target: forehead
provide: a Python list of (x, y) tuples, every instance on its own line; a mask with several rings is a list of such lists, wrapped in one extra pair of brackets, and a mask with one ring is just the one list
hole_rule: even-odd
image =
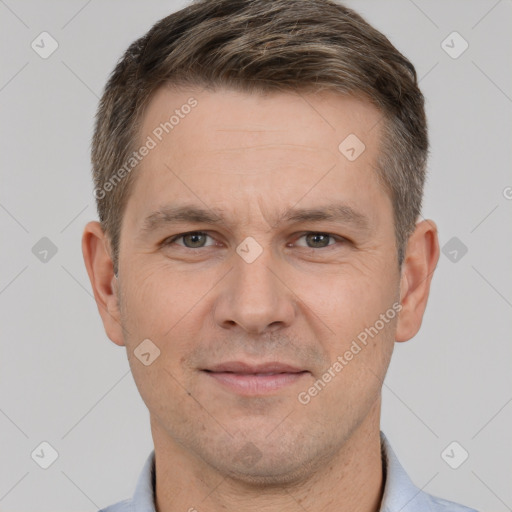
[(337, 153), (339, 144), (344, 137), (355, 132), (368, 146), (377, 140), (379, 132), (378, 124), (383, 116), (369, 100), (328, 91), (316, 93), (284, 92), (248, 93), (222, 88), (216, 90), (192, 89), (185, 90), (161, 86), (154, 94), (144, 114), (141, 133), (141, 143), (149, 135), (157, 142), (177, 146), (184, 142), (191, 142), (193, 134), (201, 145), (196, 147), (196, 151), (231, 149), (244, 140), (252, 141), (255, 145), (290, 142), (297, 149), (324, 150)]
[(151, 146), (137, 167), (135, 183), (128, 200), (140, 215), (185, 198), (201, 207), (218, 206), (228, 211), (230, 206), (239, 213), (245, 209), (254, 211), (256, 202), (259, 210), (272, 214), (273, 204), (280, 212), (300, 200), (302, 206), (319, 206), (323, 199), (331, 203), (345, 193), (346, 202), (358, 203), (357, 192), (370, 203), (382, 193), (374, 170), (379, 148), (381, 114), (369, 101), (329, 92), (315, 94), (287, 93), (255, 94), (223, 89), (213, 91), (196, 89), (182, 90), (165, 87), (157, 91), (146, 109), (139, 137), (139, 145)]

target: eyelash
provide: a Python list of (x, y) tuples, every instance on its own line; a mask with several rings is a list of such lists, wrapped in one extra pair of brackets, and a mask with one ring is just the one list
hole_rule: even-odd
[[(192, 231), (190, 232), (182, 233), (166, 239), (161, 242), (159, 246), (169, 246), (173, 244), (178, 240), (183, 238), (188, 235), (204, 235), (213, 239), (213, 237), (206, 232), (202, 231)], [(308, 235), (321, 235), (328, 236), (336, 241), (344, 243), (348, 242), (349, 240), (343, 237), (326, 232), (318, 231), (308, 231), (303, 233), (295, 240), (298, 240)], [(184, 249), (193, 251), (196, 249), (205, 249), (209, 247), (213, 247), (214, 245), (209, 246), (205, 246), (194, 248), (187, 247), (183, 245), (177, 244)], [(327, 246), (318, 248), (305, 246), (299, 246), (305, 249), (326, 249), (335, 245), (336, 244), (328, 244)]]

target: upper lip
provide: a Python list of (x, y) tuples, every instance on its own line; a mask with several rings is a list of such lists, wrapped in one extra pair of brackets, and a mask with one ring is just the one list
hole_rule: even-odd
[(206, 368), (205, 371), (216, 372), (228, 372), (242, 374), (282, 373), (298, 373), (306, 371), (295, 366), (278, 362), (269, 362), (257, 364), (252, 364), (239, 361), (231, 361), (222, 363)]

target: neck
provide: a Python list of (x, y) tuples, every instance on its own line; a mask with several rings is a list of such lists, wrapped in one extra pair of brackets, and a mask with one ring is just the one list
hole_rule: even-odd
[(219, 473), (168, 437), (152, 419), (151, 425), (155, 447), (156, 493), (156, 512), (204, 512), (254, 512), (258, 511), (273, 512), (320, 512), (329, 508), (342, 512), (379, 512), (385, 482), (382, 467), (380, 437), (380, 398), (369, 414), (338, 451), (305, 479), (285, 486), (253, 486)]

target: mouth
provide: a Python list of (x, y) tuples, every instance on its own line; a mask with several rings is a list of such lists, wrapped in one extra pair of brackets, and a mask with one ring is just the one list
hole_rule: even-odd
[(208, 377), (217, 383), (235, 393), (246, 396), (260, 396), (273, 393), (293, 384), (304, 378), (309, 372), (294, 366), (277, 362), (269, 362), (261, 364), (249, 364), (239, 361), (233, 361), (216, 365), (203, 370)]

